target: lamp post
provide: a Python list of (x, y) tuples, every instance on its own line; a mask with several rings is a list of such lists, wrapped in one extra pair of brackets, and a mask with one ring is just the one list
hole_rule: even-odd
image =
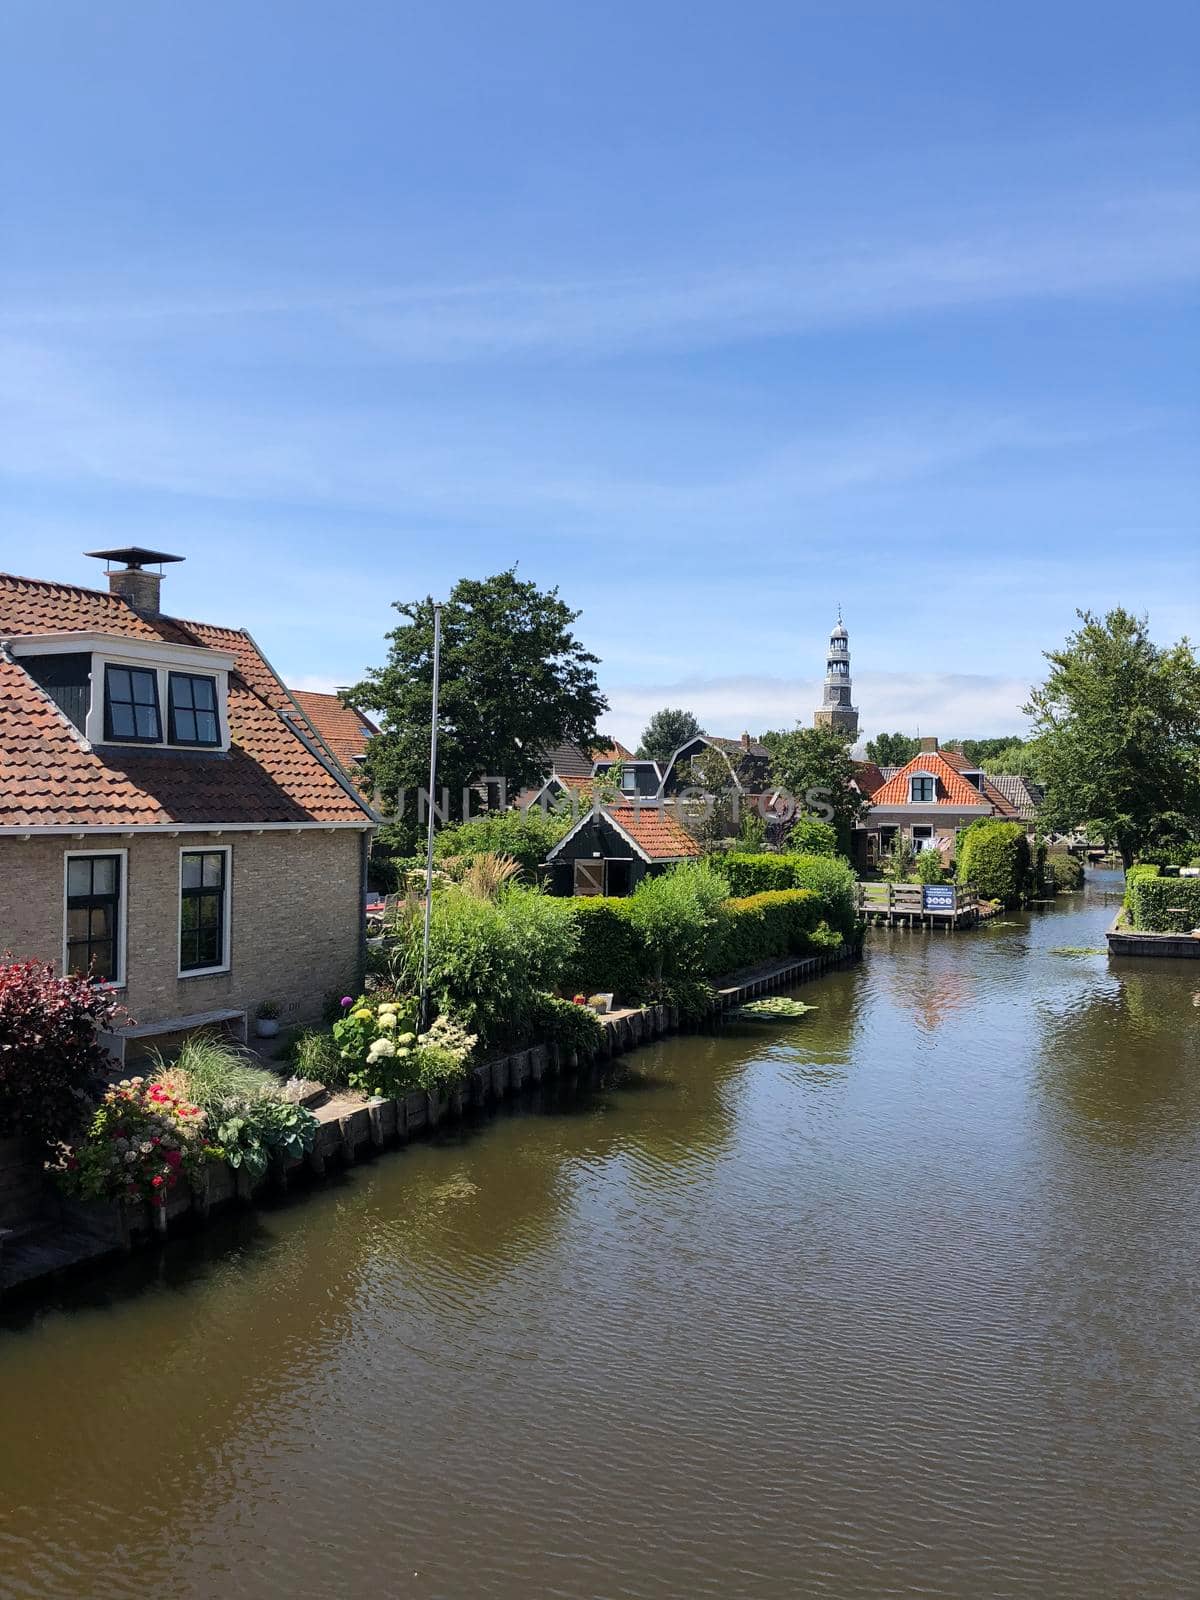
[(429, 774), (427, 804), (427, 838), (422, 962), (420, 997), (420, 1032), (428, 1029), (428, 993), (429, 959), (435, 825), (435, 806), (438, 736), (441, 627), (442, 604), (435, 602), (433, 606), (434, 629), (433, 636), (433, 672)]

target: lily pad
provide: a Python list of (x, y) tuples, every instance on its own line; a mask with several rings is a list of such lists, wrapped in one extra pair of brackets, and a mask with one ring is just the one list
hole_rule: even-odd
[(780, 996), (763, 999), (756, 999), (745, 1003), (735, 1011), (734, 1016), (748, 1020), (787, 1020), (800, 1017), (818, 1007)]
[(1079, 947), (1065, 946), (1052, 948), (1049, 953), (1056, 955), (1074, 957), (1083, 957), (1106, 954), (1106, 951), (1101, 947)]

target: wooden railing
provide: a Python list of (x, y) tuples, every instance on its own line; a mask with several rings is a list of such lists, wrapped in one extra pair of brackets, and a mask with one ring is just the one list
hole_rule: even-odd
[(858, 909), (865, 913), (891, 913), (957, 916), (978, 906), (978, 895), (973, 885), (938, 885), (940, 905), (927, 907), (925, 901), (925, 885), (879, 881), (858, 883)]

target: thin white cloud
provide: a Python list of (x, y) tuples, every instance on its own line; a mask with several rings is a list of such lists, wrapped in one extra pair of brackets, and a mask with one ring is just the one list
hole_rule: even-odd
[[(934, 734), (942, 738), (997, 735), (1020, 731), (1026, 723), (1019, 709), (1028, 697), (1029, 683), (1023, 679), (977, 674), (897, 673), (866, 672), (855, 676), (855, 698), (859, 707), (863, 740), (881, 731)], [(745, 675), (619, 686), (608, 691), (611, 707), (604, 726), (625, 743), (635, 744), (653, 712), (667, 705), (690, 709), (708, 731), (731, 737), (809, 724), (821, 697), (821, 679)]]
[(1084, 198), (1068, 193), (1031, 215), (993, 216), (966, 226), (928, 218), (906, 235), (878, 233), (839, 239), (829, 234), (815, 247), (807, 234), (765, 256), (683, 265), (658, 262), (618, 274), (533, 279), (499, 276), (476, 280), (310, 288), (283, 284), (209, 294), (196, 290), (105, 301), (16, 304), (11, 296), (0, 325), (84, 328), (94, 335), (165, 323), (297, 320), (304, 340), (311, 339), (314, 318), (347, 338), (375, 346), (399, 362), (439, 363), (533, 354), (593, 354), (626, 349), (678, 348), (746, 338), (803, 334), (835, 327), (1023, 299), (1104, 295), (1189, 282), (1200, 274), (1200, 193), (1184, 188)]

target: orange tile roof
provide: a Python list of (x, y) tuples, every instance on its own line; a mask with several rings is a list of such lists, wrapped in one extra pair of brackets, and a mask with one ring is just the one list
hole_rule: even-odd
[(227, 651), (236, 659), (229, 676), (230, 751), (227, 755), (107, 745), (95, 751), (18, 663), (0, 652), (0, 826), (36, 827), (262, 823), (370, 823), (370, 816), (282, 717), (291, 707), (286, 691), (245, 630), (227, 629), (165, 617), (149, 620), (106, 591), (0, 574), (0, 639), (52, 632), (100, 632)]
[(975, 771), (957, 752), (925, 751), (915, 756), (870, 796), (873, 806), (904, 806), (910, 804), (908, 780), (911, 774), (926, 771), (935, 777), (935, 804), (958, 808), (991, 804), (997, 815), (1007, 818), (1016, 817), (1016, 811), (1000, 792), (985, 779), (982, 792), (962, 775), (962, 769)]
[(652, 861), (697, 857), (703, 854), (700, 844), (685, 828), (661, 807), (649, 806), (645, 807), (608, 807), (605, 813), (642, 851)]
[(879, 766), (872, 760), (855, 761), (855, 782), (860, 792), (867, 796), (873, 796), (883, 785), (885, 781)]
[(604, 743), (594, 751), (594, 760), (611, 761), (626, 761), (636, 759), (634, 753), (617, 740), (605, 739)]
[(322, 739), (350, 775), (354, 776), (360, 759), (365, 752), (369, 738), (378, 732), (376, 725), (356, 709), (343, 703), (338, 695), (313, 691), (289, 690), (291, 694)]

